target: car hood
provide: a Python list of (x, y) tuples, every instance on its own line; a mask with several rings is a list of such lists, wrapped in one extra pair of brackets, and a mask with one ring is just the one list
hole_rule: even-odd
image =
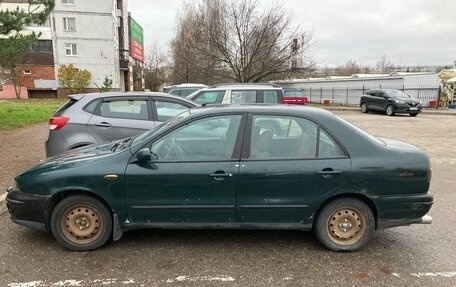
[(84, 147), (64, 152), (56, 156), (52, 157), (46, 159), (26, 170), (21, 175), (43, 169), (53, 169), (59, 167), (66, 166), (70, 167), (85, 163), (92, 161), (100, 160), (101, 158), (113, 155), (114, 153), (111, 149), (116, 142), (111, 142), (99, 144), (91, 145)]
[(416, 98), (412, 98), (406, 97), (408, 98), (393, 98), (395, 99), (403, 101), (409, 104), (419, 104), (420, 102), (420, 100)]

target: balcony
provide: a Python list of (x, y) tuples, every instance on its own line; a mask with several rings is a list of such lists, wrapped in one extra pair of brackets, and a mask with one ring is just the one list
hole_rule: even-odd
[(121, 49), (120, 51), (119, 49), (119, 62), (120, 70), (128, 70), (129, 56), (129, 50), (125, 50)]

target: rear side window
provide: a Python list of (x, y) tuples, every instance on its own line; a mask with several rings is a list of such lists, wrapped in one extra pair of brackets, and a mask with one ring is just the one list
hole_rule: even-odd
[(100, 109), (100, 116), (104, 117), (113, 118), (133, 119), (140, 120), (149, 120), (149, 114), (147, 102), (146, 100), (120, 99), (122, 100), (111, 100), (105, 101), (101, 104)]
[(272, 90), (274, 91), (263, 91), (263, 102), (266, 103), (271, 103), (275, 104), (276, 103), (280, 103), (281, 101), (281, 92)]
[(69, 98), (71, 99), (64, 104), (55, 112), (54, 116), (58, 116), (62, 114), (64, 112), (69, 108), (75, 104), (78, 100), (71, 98)]
[(257, 102), (256, 97), (257, 92), (254, 90), (234, 91), (235, 90), (231, 91), (231, 103), (236, 104), (252, 103), (256, 103)]
[(83, 109), (85, 111), (91, 114), (93, 114), (98, 106), (98, 105), (100, 102), (100, 100), (95, 100), (91, 102), (86, 105)]

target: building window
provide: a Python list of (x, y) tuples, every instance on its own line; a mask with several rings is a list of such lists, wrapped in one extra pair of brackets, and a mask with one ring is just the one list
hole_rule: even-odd
[(31, 70), (23, 70), (24, 75), (30, 75), (31, 74)]
[(75, 18), (69, 18), (65, 17), (63, 18), (64, 30), (67, 31), (76, 31)]
[(62, 0), (62, 4), (67, 5), (74, 5), (74, 0)]
[(50, 22), (48, 18), (45, 22), (46, 23), (41, 24), (33, 23), (26, 23), (25, 26), (28, 27), (48, 27), (52, 26), (50, 24)]
[(65, 43), (65, 55), (68, 56), (76, 56), (78, 55), (77, 50), (77, 44), (71, 43)]
[(29, 52), (42, 53), (53, 53), (52, 42), (51, 40), (37, 40), (37, 41), (31, 44), (28, 49)]

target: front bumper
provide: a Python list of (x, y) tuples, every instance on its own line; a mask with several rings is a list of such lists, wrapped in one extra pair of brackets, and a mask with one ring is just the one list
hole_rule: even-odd
[(422, 109), (422, 105), (412, 106), (411, 106), (407, 104), (396, 104), (395, 111), (397, 113), (421, 113)]
[(48, 231), (46, 223), (46, 212), (50, 197), (46, 196), (41, 196), (32, 194), (22, 193), (16, 190), (9, 189), (6, 198), (6, 205), (10, 214), (11, 220), (15, 223), (28, 227), (44, 231)]

